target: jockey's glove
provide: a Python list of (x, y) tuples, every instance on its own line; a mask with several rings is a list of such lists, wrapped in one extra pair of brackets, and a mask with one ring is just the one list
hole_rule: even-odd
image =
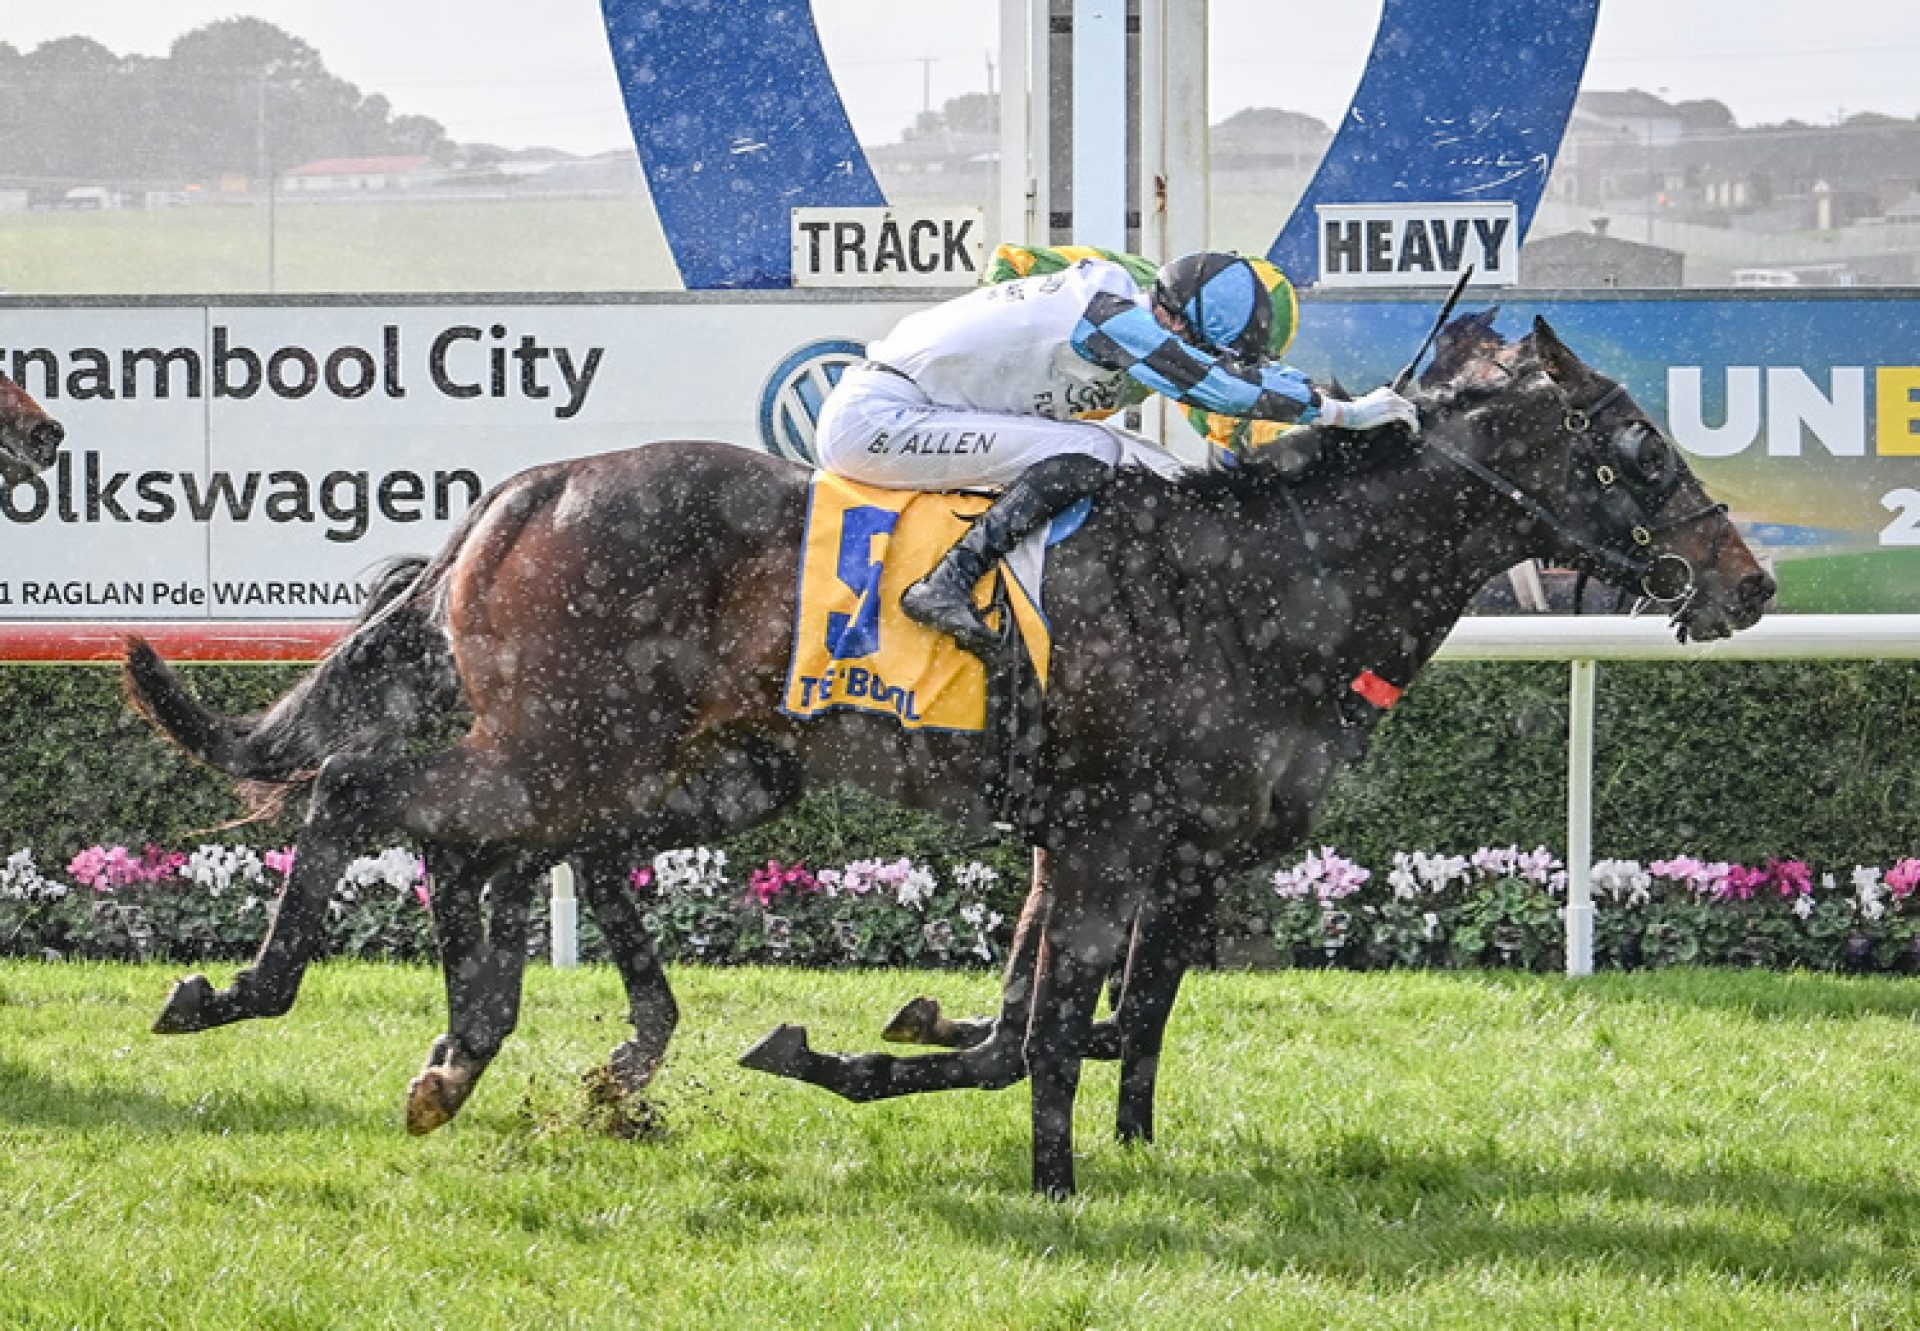
[(1418, 433), (1419, 418), (1416, 406), (1389, 387), (1380, 387), (1352, 401), (1342, 401), (1322, 394), (1319, 406), (1319, 422), (1337, 428), (1364, 431), (1395, 423), (1401, 424)]

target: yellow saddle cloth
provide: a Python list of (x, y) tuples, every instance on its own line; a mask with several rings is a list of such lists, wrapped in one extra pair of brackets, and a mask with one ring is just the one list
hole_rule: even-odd
[[(946, 636), (909, 620), (898, 607), (902, 592), (926, 574), (967, 527), (964, 518), (983, 511), (991, 501), (985, 496), (875, 488), (818, 471), (812, 481), (801, 569), (794, 645), (782, 707), (790, 715), (808, 718), (843, 707), (887, 714), (908, 728), (978, 731), (986, 725), (986, 669), (982, 662)], [(979, 584), (976, 604), (990, 606), (1004, 580), (1015, 619), (1043, 688), (1048, 674), (1051, 637), (1038, 600), (1045, 534), (1038, 534)]]

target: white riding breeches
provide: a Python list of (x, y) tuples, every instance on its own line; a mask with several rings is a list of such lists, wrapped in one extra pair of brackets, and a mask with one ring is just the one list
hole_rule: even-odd
[(824, 469), (855, 481), (887, 488), (925, 490), (1005, 487), (1041, 459), (1063, 454), (1082, 454), (1098, 458), (1110, 466), (1140, 465), (1168, 477), (1189, 469), (1186, 464), (1143, 436), (1100, 422), (1076, 420), (1057, 421), (1041, 416), (981, 412), (935, 405), (910, 379), (890, 371), (856, 367), (847, 370), (824, 404), (816, 431), (815, 450)]

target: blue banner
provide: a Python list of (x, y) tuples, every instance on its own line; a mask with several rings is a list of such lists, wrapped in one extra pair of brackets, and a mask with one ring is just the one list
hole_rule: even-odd
[(806, 0), (602, 0), (609, 38), (635, 142), (660, 220), (688, 289), (785, 287), (790, 284), (790, 212), (797, 206), (881, 206), (885, 202), (839, 97)]
[[(1603, 294), (1501, 302), (1496, 328), (1509, 339), (1523, 336), (1540, 314), (1589, 365), (1621, 382), (1683, 452), (1708, 488), (1728, 503), (1743, 532), (1779, 576), (1781, 609), (1825, 613), (1920, 613), (1920, 300), (1908, 295), (1837, 291), (1824, 296)], [(1439, 304), (1319, 294), (1303, 302), (1301, 333), (1288, 359), (1321, 381), (1336, 379), (1355, 393), (1392, 379), (1427, 333)], [(1470, 293), (1461, 310), (1485, 309)]]
[(1552, 167), (1588, 57), (1599, 0), (1386, 0), (1371, 56), (1353, 102), (1308, 189), (1267, 255), (1302, 286), (1318, 278), (1316, 205), (1347, 203), (1514, 202), (1522, 238), (1526, 234)]

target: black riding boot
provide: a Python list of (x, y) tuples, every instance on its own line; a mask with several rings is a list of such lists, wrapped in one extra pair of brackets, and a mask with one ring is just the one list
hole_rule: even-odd
[(1112, 470), (1098, 459), (1080, 453), (1051, 457), (1034, 464), (1003, 492), (950, 549), (932, 572), (902, 594), (901, 607), (912, 620), (952, 636), (961, 646), (986, 660), (1000, 640), (982, 619), (973, 602), (973, 590), (995, 563), (1014, 549), (1024, 537), (1095, 490)]

